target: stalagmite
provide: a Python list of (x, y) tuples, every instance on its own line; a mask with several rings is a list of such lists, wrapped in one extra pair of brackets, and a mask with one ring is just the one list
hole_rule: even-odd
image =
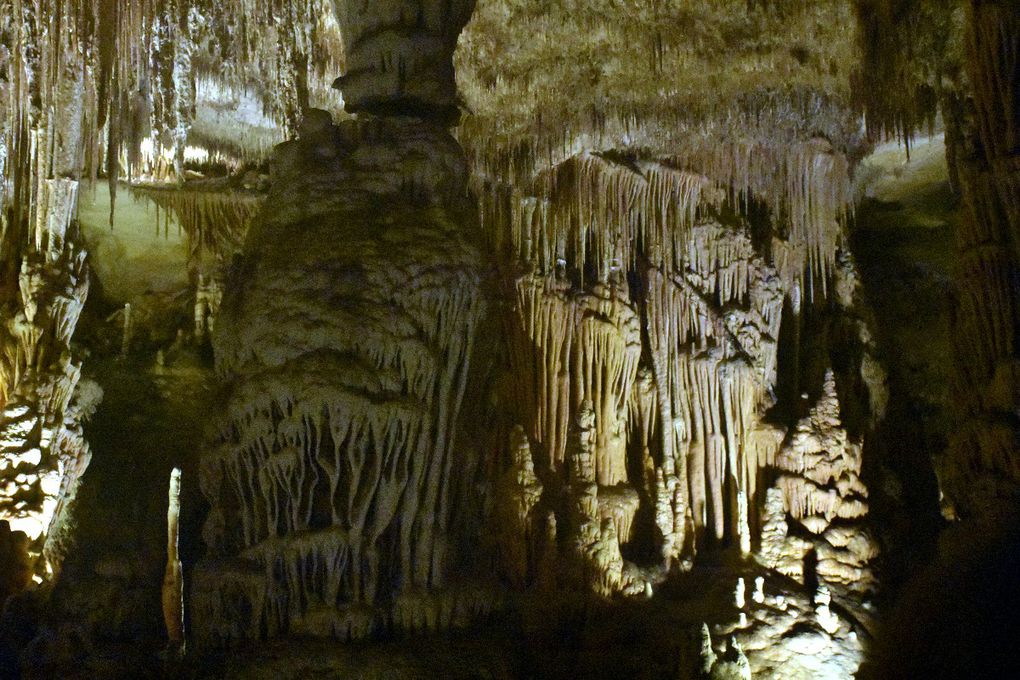
[(710, 630), (707, 624), (702, 623), (701, 629), (700, 672), (703, 677), (709, 677), (716, 661), (717, 657), (713, 648)]
[(737, 492), (737, 506), (738, 510), (737, 514), (738, 532), (741, 553), (745, 556), (751, 554), (751, 537), (748, 519), (748, 504), (746, 491), (742, 490)]
[(569, 525), (573, 531), (569, 538), (576, 571), (584, 587), (596, 594), (608, 597), (621, 592), (637, 595), (646, 592), (650, 586), (642, 575), (625, 562), (620, 551), (620, 531), (629, 531), (637, 504), (636, 497), (622, 505), (620, 496), (605, 498), (614, 490), (601, 487), (596, 483), (595, 448), (597, 437), (595, 426), (595, 414), (590, 401), (584, 401), (569, 437), (568, 464), (570, 472), (569, 499), (571, 506)]
[(133, 328), (132, 309), (130, 303), (125, 303), (123, 310), (122, 319), (121, 350), (121, 357), (129, 355), (131, 342), (133, 335)]
[(519, 588), (528, 584), (529, 576), (538, 569), (536, 552), (544, 537), (539, 531), (534, 511), (542, 495), (543, 487), (535, 474), (528, 441), (522, 427), (517, 426), (511, 433), (510, 451), (512, 456), (511, 465), (497, 485), (496, 502), (495, 530), (499, 536), (498, 540), (502, 567), (509, 582)]
[(163, 616), (169, 642), (169, 652), (175, 656), (183, 654), (185, 641), (184, 634), (184, 611), (183, 596), (184, 588), (181, 562), (178, 555), (178, 537), (179, 531), (181, 468), (174, 468), (170, 475), (168, 494), (167, 527), (167, 560), (162, 589), (162, 598)]
[[(839, 403), (834, 376), (831, 369), (826, 375), (819, 401), (801, 421), (777, 457), (776, 463), (779, 473), (774, 489), (769, 491), (761, 542), (761, 554), (768, 566), (803, 581), (809, 576), (803, 572), (808, 553), (815, 553), (817, 560), (816, 570), (819, 580), (864, 592), (872, 590), (876, 585), (869, 564), (877, 555), (877, 545), (862, 521), (868, 510), (868, 490), (860, 479), (861, 445), (851, 441), (839, 418)], [(786, 514), (799, 524), (810, 538), (802, 539), (788, 534)]]
[(0, 333), (0, 466), (0, 518), (9, 522), (11, 528), (28, 536), (36, 579), (59, 570), (66, 544), (66, 525), (79, 481), (92, 455), (81, 431), (81, 422), (90, 416), (102, 394), (92, 383), (81, 379), (81, 368), (70, 345), (89, 290), (88, 266), (74, 224), (78, 183), (72, 180), (50, 179), (39, 181), (31, 239), (24, 245), (17, 285), (17, 298)]

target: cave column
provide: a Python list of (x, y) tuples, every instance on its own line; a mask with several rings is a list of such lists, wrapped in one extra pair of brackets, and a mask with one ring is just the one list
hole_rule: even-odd
[(204, 532), (210, 555), (197, 566), (192, 594), (197, 643), (214, 646), (231, 639), (289, 635), (348, 638), (367, 636), (383, 622), (402, 629), (435, 628), (464, 592), (447, 585), (447, 574), (472, 545), (461, 529), (476, 508), (459, 495), (472, 493), (475, 451), (458, 435), (462, 402), (479, 400), (484, 381), (469, 381), (476, 334), (485, 313), (478, 231), (467, 201), (467, 169), (463, 151), (447, 129), (457, 118), (452, 56), (458, 34), (473, 6), (470, 1), (335, 2), (346, 50), (346, 72), (337, 82), (348, 111), (358, 116), (334, 125), (327, 111), (306, 110), (297, 139), (278, 146), (272, 158), (269, 198), (249, 231), (241, 257), (225, 288), (212, 339), (218, 372), (227, 380), (223, 425), (203, 456), (200, 482), (211, 507)]
[(342, 92), (346, 109), (352, 113), (369, 112), (378, 115), (411, 115), (450, 122), (457, 117), (456, 88), (452, 60), (458, 37), (474, 8), (475, 0), (378, 0), (370, 3), (356, 0), (333, 0), (345, 45), (346, 73), (338, 79), (336, 85)]
[(968, 74), (973, 90), (973, 120), (953, 120), (947, 138), (955, 147), (949, 157), (956, 160), (964, 207), (956, 237), (958, 256), (958, 302), (953, 334), (960, 424), (951, 438), (943, 486), (956, 512), (964, 516), (979, 514), (999, 500), (1014, 497), (1020, 490), (1020, 455), (1017, 444), (1020, 432), (1015, 423), (1015, 413), (1020, 395), (1020, 348), (1017, 344), (1020, 315), (1020, 292), (1016, 286), (1020, 275), (1020, 32), (1020, 6), (1010, 0), (969, 3), (966, 32)]

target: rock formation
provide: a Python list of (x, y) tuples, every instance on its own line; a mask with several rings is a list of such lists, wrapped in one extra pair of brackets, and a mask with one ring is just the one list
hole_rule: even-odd
[(1020, 491), (1020, 457), (1018, 453), (1015, 414), (1018, 393), (1015, 342), (1017, 289), (1013, 281), (1018, 264), (1017, 243), (1020, 236), (1020, 113), (1020, 96), (1015, 87), (1018, 58), (1016, 44), (1020, 31), (1020, 10), (1009, 2), (967, 2), (966, 53), (967, 74), (973, 89), (973, 111), (965, 117), (960, 111), (950, 126), (953, 148), (947, 151), (959, 180), (964, 207), (960, 228), (956, 232), (959, 304), (954, 323), (959, 423), (951, 439), (942, 485), (949, 500), (961, 516), (977, 516), (1001, 504), (1014, 504)]
[[(217, 367), (230, 386), (220, 435), (203, 460), (201, 485), (212, 507), (204, 530), (210, 556), (197, 568), (193, 599), (199, 641), (208, 643), (289, 633), (343, 638), (363, 636), (387, 621), (399, 627), (447, 626), (463, 607), (454, 590), (439, 596), (448, 576), (448, 562), (459, 545), (450, 513), (469, 480), (471, 452), (459, 441), (458, 413), (466, 392), (476, 330), (485, 312), (476, 238), (463, 203), (466, 173), (460, 146), (428, 114), (444, 108), (453, 73), (439, 69), (408, 110), (403, 78), (372, 78), (349, 63), (350, 105), (364, 115), (334, 126), (327, 111), (307, 110), (297, 140), (278, 147), (272, 163), (271, 190), (264, 210), (248, 234), (242, 260), (229, 281), (214, 339)], [(432, 60), (449, 59), (453, 39), (434, 42), (426, 35), (395, 51), (386, 36), (402, 35), (401, 12), (385, 3), (370, 9), (339, 11), (341, 29), (370, 56), (357, 57), (403, 70), (401, 51), (413, 47)], [(455, 36), (459, 25), (444, 23), (440, 30)]]
[(91, 414), (102, 394), (94, 384), (81, 380), (81, 365), (75, 359), (70, 342), (89, 291), (88, 266), (72, 227), (78, 182), (71, 180), (47, 180), (41, 183), (32, 238), (24, 250), (18, 281), (18, 301), (8, 304), (6, 322), (0, 336), (0, 404), (4, 405), (0, 419), (0, 515), (15, 532), (23, 532), (31, 542), (31, 554), (43, 558), (33, 567), (38, 578), (59, 568), (65, 548), (64, 525), (81, 476), (90, 461), (90, 450), (82, 435), (81, 422)]
[[(864, 592), (874, 591), (876, 583), (868, 563), (878, 555), (878, 546), (862, 522), (868, 511), (868, 490), (860, 479), (862, 448), (860, 444), (852, 442), (840, 421), (839, 401), (833, 374), (828, 371), (821, 395), (807, 417), (801, 420), (777, 456), (776, 463), (779, 473), (774, 487), (766, 493), (761, 542), (761, 557), (766, 566), (806, 584), (816, 580)], [(798, 530), (791, 531), (790, 520)]]
[(167, 562), (162, 589), (162, 602), (164, 621), (169, 642), (169, 653), (180, 656), (184, 651), (185, 638), (184, 634), (183, 575), (178, 549), (179, 541), (181, 472), (180, 468), (173, 468), (170, 476), (168, 492), (167, 527)]

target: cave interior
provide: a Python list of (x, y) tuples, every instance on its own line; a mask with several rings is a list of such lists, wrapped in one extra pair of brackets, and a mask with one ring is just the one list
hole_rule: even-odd
[(1020, 2), (1006, 0), (0, 0), (0, 678), (607, 678), (669, 679), (1020, 678)]

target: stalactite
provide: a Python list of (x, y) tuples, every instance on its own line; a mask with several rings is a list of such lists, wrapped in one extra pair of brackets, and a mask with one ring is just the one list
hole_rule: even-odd
[(757, 257), (747, 238), (710, 223), (697, 226), (690, 241), (686, 276), (668, 277), (656, 269), (649, 269), (646, 275), (648, 333), (657, 383), (665, 393), (674, 422), (684, 426), (662, 429), (668, 439), (662, 450), (676, 452), (675, 468), (687, 471), (690, 493), (689, 505), (698, 528), (707, 526), (710, 506), (714, 531), (720, 539), (726, 531), (723, 521), (726, 486), (753, 499), (758, 469), (769, 460), (768, 439), (755, 435), (762, 427), (756, 422), (769, 404), (776, 377), (776, 350), (783, 298), (779, 281)]
[[(515, 344), (519, 363), (516, 371), (522, 416), (534, 423), (533, 437), (546, 447), (550, 469), (562, 470), (566, 447), (566, 436), (571, 416), (584, 400), (594, 404), (597, 431), (595, 465), (598, 483), (609, 486), (626, 481), (626, 441), (630, 411), (629, 396), (636, 381), (640, 349), (640, 329), (637, 315), (629, 302), (625, 281), (595, 286), (589, 294), (570, 295), (565, 283), (552, 276), (524, 276), (516, 282), (521, 337)], [(539, 347), (542, 353), (530, 357), (529, 347)]]
[(193, 184), (179, 187), (132, 185), (131, 190), (133, 196), (150, 200), (162, 209), (172, 213), (187, 237), (189, 257), (192, 262), (197, 263), (212, 261), (221, 265), (239, 251), (244, 239), (264, 200), (264, 195), (245, 191), (223, 190), (216, 186), (208, 187)]
[[(711, 167), (706, 176), (682, 170), (696, 154), (652, 163), (631, 155), (580, 153), (516, 186), (508, 182), (520, 168), (492, 165), (483, 156), (474, 171), (484, 230), (495, 249), (523, 263), (514, 276), (515, 314), (509, 322), (514, 418), (528, 424), (542, 463), (554, 474), (563, 474), (570, 424), (586, 401), (592, 404), (599, 506), (610, 508), (608, 487), (627, 481), (647, 490), (655, 502), (663, 560), (688, 565), (695, 552), (695, 537), (708, 529), (718, 539), (734, 538), (749, 553), (760, 521), (759, 475), (774, 462), (786, 431), (763, 420), (776, 398), (779, 335), (785, 296), (803, 290), (820, 298), (827, 295), (850, 199), (848, 162), (827, 141), (811, 139), (782, 148), (754, 145), (705, 147), (698, 167)], [(756, 249), (746, 227), (725, 227), (708, 216), (753, 197), (766, 202), (785, 227), (773, 227), (770, 264)], [(642, 479), (636, 480), (604, 473), (607, 469), (627, 469), (627, 441), (640, 436)], [(626, 521), (607, 511), (602, 516), (613, 517), (617, 541), (627, 541)], [(618, 454), (607, 456), (606, 445), (616, 439)], [(589, 322), (585, 309), (598, 310)]]
[[(5, 203), (14, 213), (10, 223), (17, 232), (4, 234), (4, 258), (19, 258), (21, 225), (33, 222), (40, 182), (56, 177), (93, 180), (104, 174), (110, 183), (111, 213), (119, 178), (161, 171), (156, 167), (164, 149), (170, 152), (175, 177), (183, 179), (185, 151), (198, 108), (196, 82), (201, 78), (215, 81), (217, 89), (256, 92), (273, 120), (289, 124), (291, 130), (310, 103), (330, 102), (332, 75), (343, 67), (343, 52), (338, 27), (327, 0), (256, 2), (247, 0), (213, 3), (203, 0), (105, 0), (88, 5), (76, 0), (41, 0), (35, 3), (6, 0), (0, 2), (1, 29), (11, 55), (0, 135), (3, 139), (3, 175), (13, 188)], [(151, 146), (150, 169), (138, 168), (143, 140)], [(264, 88), (269, 82), (291, 84), (283, 88)], [(279, 61), (281, 44), (289, 58)], [(219, 61), (229, 54), (225, 68)]]

